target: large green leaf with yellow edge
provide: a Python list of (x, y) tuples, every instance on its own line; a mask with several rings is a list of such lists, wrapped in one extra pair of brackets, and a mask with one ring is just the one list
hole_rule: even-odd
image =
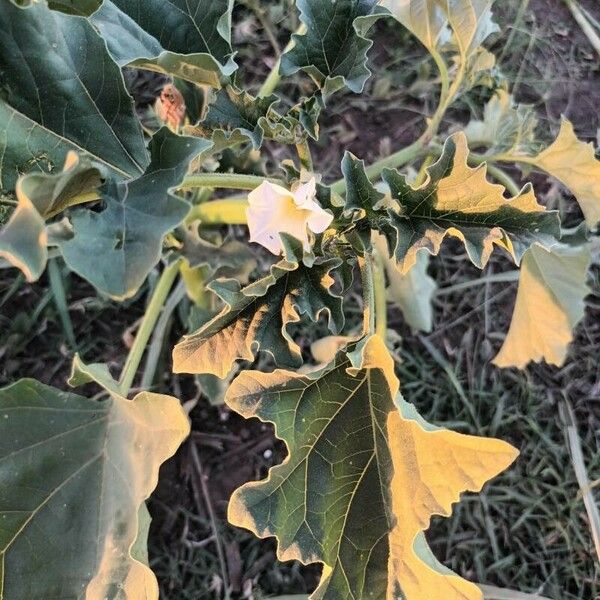
[(271, 469), (266, 480), (247, 484), (234, 492), (229, 505), (229, 520), (263, 537), (277, 536), (279, 559), (297, 559), (304, 563), (323, 562), (323, 576), (311, 599), (466, 600), (481, 600), (480, 589), (444, 568), (432, 555), (423, 535), (433, 514), (447, 516), (463, 490), (479, 491), (485, 482), (507, 467), (516, 458), (516, 450), (502, 441), (458, 434), (427, 424), (398, 393), (399, 383), (394, 373), (393, 360), (378, 336), (365, 340), (349, 354), (340, 351), (334, 361), (320, 372), (304, 375), (279, 370), (269, 374), (246, 370), (234, 382), (225, 397), (229, 407), (247, 417), (255, 417), (275, 425), (277, 436), (286, 441), (288, 456), (282, 464)]
[(589, 246), (571, 246), (560, 244), (548, 250), (534, 244), (526, 253), (522, 262), (516, 302), (509, 331), (502, 347), (494, 362), (499, 367), (513, 366), (524, 369), (530, 361), (544, 361), (559, 366), (564, 363), (569, 345), (573, 338), (573, 329), (583, 317), (585, 306), (584, 299), (590, 291), (587, 285), (587, 274), (592, 260)]
[(164, 236), (184, 219), (189, 211), (189, 204), (184, 200), (170, 193), (171, 189), (179, 185), (187, 172), (190, 161), (212, 143), (206, 140), (178, 136), (164, 127), (153, 136), (150, 145), (151, 162), (143, 175), (130, 181), (107, 181), (100, 190), (104, 208), (99, 212), (86, 208), (75, 211), (71, 218), (73, 234), (60, 242), (60, 249), (69, 267), (93, 284), (98, 290), (116, 299), (121, 299), (133, 296), (160, 258)]
[(116, 395), (101, 401), (63, 392), (27, 378), (0, 390), (0, 597), (9, 600), (47, 600), (51, 598), (103, 598), (158, 599), (158, 585), (150, 569), (132, 557), (130, 552), (138, 534), (138, 511), (157, 483), (160, 464), (172, 455), (189, 432), (189, 423), (178, 401), (172, 397), (144, 392), (139, 394), (131, 401)]
[(440, 159), (428, 169), (428, 180), (418, 188), (412, 187), (398, 171), (388, 169), (383, 172), (383, 178), (390, 188), (392, 198), (397, 201), (398, 209), (388, 211), (392, 223), (382, 227), (390, 248), (404, 274), (417, 262), (417, 252), (424, 249), (434, 255), (438, 253), (445, 237), (449, 235), (457, 237), (464, 243), (468, 256), (475, 265), (482, 268), (486, 265), (495, 245), (507, 251), (517, 264), (527, 249), (536, 242), (546, 246), (552, 245), (559, 236), (559, 215), (538, 204), (530, 183), (515, 198), (505, 199), (503, 186), (487, 181), (485, 163), (473, 169), (467, 163), (469, 152), (464, 134), (458, 132), (446, 141)]
[(221, 312), (195, 332), (183, 338), (176, 346), (173, 352), (173, 372), (210, 373), (224, 379), (231, 370), (236, 360), (253, 360), (259, 349), (270, 353), (278, 366), (297, 367), (302, 365), (300, 349), (287, 331), (288, 326), (306, 316), (315, 322), (323, 311), (329, 315), (329, 327), (335, 333), (340, 333), (344, 323), (341, 298), (331, 293), (330, 289), (334, 282), (330, 272), (341, 264), (339, 259), (317, 260), (310, 268), (302, 263), (302, 247), (297, 247), (290, 239), (287, 258), (272, 266), (268, 275), (242, 288), (236, 279), (218, 279), (206, 286), (221, 298), (226, 305)]
[(62, 166), (69, 151), (88, 154), (116, 174), (130, 177), (142, 173), (148, 161), (141, 125), (133, 111), (133, 102), (127, 93), (119, 67), (110, 58), (104, 42), (86, 19), (52, 11), (42, 2), (25, 9), (17, 7), (8, 0), (0, 0), (0, 62), (2, 66), (0, 108), (0, 189), (13, 189), (19, 174), (33, 170), (46, 171)]
[(536, 156), (516, 156), (515, 160), (539, 167), (563, 183), (575, 196), (584, 214), (588, 227), (593, 230), (600, 221), (600, 161), (596, 158), (593, 145), (579, 140), (570, 121), (563, 119), (558, 137), (549, 147)]
[(367, 53), (373, 42), (364, 36), (376, 20), (387, 12), (378, 7), (378, 0), (295, 0), (302, 21), (306, 26), (306, 33), (292, 35), (294, 46), (282, 55), (280, 72), (284, 75), (290, 75), (302, 70), (309, 74), (322, 89), (325, 97), (344, 87), (360, 94), (371, 72), (367, 67)]
[(234, 0), (172, 0), (165, 2), (158, 0), (104, 0), (103, 4), (89, 19), (105, 39), (110, 53), (120, 66), (131, 66), (160, 72), (186, 80), (195, 84), (206, 84), (219, 88), (221, 78), (232, 74), (237, 66), (232, 60), (233, 52), (231, 46), (231, 15)]

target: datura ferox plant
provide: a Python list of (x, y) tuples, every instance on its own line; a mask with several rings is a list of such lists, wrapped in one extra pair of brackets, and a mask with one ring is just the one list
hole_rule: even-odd
[[(230, 32), (234, 0), (0, 0), (0, 203), (13, 211), (0, 227), (1, 267), (20, 269), (28, 281), (36, 281), (51, 261), (60, 260), (104, 295), (119, 302), (150, 289), (148, 305), (120, 377), (114, 379), (106, 364), (87, 364), (75, 354), (69, 386), (76, 388), (93, 381), (104, 393), (90, 398), (26, 378), (0, 390), (0, 599), (9, 600), (67, 598), (148, 600), (159, 595), (144, 549), (149, 517), (144, 503), (157, 483), (159, 465), (175, 452), (190, 430), (179, 399), (149, 391), (156, 364), (151, 347), (143, 380), (131, 398), (135, 376), (148, 343), (178, 304), (189, 310), (189, 332), (173, 349), (173, 371), (194, 374), (208, 396), (218, 378), (226, 382), (225, 402), (235, 412), (273, 424), (289, 455), (263, 481), (248, 483), (232, 494), (229, 521), (260, 536), (277, 538), (279, 559), (323, 564), (323, 573), (312, 599), (482, 600), (481, 588), (441, 566), (428, 546), (424, 534), (433, 515), (448, 516), (463, 491), (476, 492), (517, 458), (517, 450), (503, 441), (460, 434), (427, 423), (403, 397), (386, 340), (386, 300), (399, 306), (411, 328), (428, 331), (432, 325), (430, 300), (436, 287), (426, 270), (447, 236), (459, 239), (468, 260), (483, 270), (494, 251), (501, 251), (521, 268), (516, 304), (507, 336), (494, 361), (498, 368), (524, 367), (533, 360), (561, 365), (583, 312), (591, 255), (589, 237), (600, 221), (600, 164), (591, 145), (580, 141), (567, 119), (551, 144), (539, 139), (534, 109), (515, 102), (485, 43), (496, 31), (491, 0), (296, 0), (301, 25), (256, 96), (242, 89)], [(319, 138), (319, 121), (333, 94), (360, 93), (371, 74), (366, 62), (376, 21), (384, 19), (411, 32), (428, 51), (439, 73), (439, 102), (418, 140), (369, 166), (348, 151), (341, 159), (342, 180), (325, 183), (311, 157), (310, 144)], [(124, 82), (123, 67), (160, 72), (188, 95), (207, 98), (201, 114), (168, 126), (142, 126)], [(579, 203), (581, 225), (564, 230), (558, 213), (541, 205), (531, 184), (518, 188), (504, 165), (519, 165), (525, 179), (534, 168), (559, 181)], [(260, 151), (265, 141), (287, 147), (291, 157), (267, 175), (237, 173), (221, 157)], [(492, 90), (482, 118), (448, 133), (443, 122), (448, 108), (477, 85)], [(299, 323), (317, 322), (323, 314), (332, 337), (319, 340), (318, 365), (310, 367), (294, 333)], [(282, 77), (313, 91), (292, 105), (274, 94)], [(362, 322), (344, 322), (350, 289), (362, 289)], [(230, 225), (247, 225), (249, 236), (231, 235)]]

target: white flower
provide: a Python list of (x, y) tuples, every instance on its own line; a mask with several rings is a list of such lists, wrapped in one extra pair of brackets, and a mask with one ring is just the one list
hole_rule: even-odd
[(297, 187), (296, 191), (291, 191), (265, 180), (261, 185), (250, 193), (248, 197), (249, 206), (246, 212), (251, 241), (262, 245), (274, 254), (279, 255), (284, 251), (279, 233), (286, 233), (301, 241), (306, 252), (310, 252), (311, 246), (309, 235), (309, 230), (313, 233), (322, 233), (327, 229), (333, 220), (333, 216), (327, 212), (315, 201), (316, 193), (316, 181), (313, 176), (308, 182)]

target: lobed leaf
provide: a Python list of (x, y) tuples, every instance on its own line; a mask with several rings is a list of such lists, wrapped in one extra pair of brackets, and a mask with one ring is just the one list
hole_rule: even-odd
[(592, 144), (582, 142), (576, 137), (572, 123), (563, 117), (559, 134), (554, 143), (536, 156), (530, 157), (517, 157), (516, 160), (520, 160), (539, 167), (557, 179), (573, 192), (584, 214), (588, 227), (593, 230), (600, 222), (600, 161), (596, 158), (594, 148)]
[(49, 598), (96, 598), (118, 597), (158, 599), (158, 586), (152, 571), (132, 556), (131, 549), (138, 536), (138, 512), (156, 484), (161, 463), (171, 456), (189, 432), (189, 422), (178, 401), (172, 397), (144, 392), (129, 401), (117, 395), (103, 401), (96, 401), (49, 387), (33, 380), (22, 380), (0, 391), (0, 539), (0, 594), (10, 600), (45, 600)]
[(486, 178), (486, 164), (473, 169), (466, 164), (469, 152), (464, 134), (458, 133), (449, 138), (444, 146), (441, 158), (428, 169), (428, 179), (420, 188), (414, 189), (399, 172), (387, 169), (383, 173), (383, 178), (390, 188), (392, 196), (398, 203), (399, 211), (389, 211), (391, 223), (383, 227), (391, 251), (395, 256), (402, 272), (406, 273), (416, 262), (417, 252), (423, 249), (434, 255), (438, 253), (445, 236), (452, 235), (461, 239), (472, 262), (481, 269), (486, 265), (495, 245), (504, 248), (518, 265), (525, 251), (535, 242), (551, 247), (559, 236), (559, 215), (538, 204), (530, 184), (526, 185), (517, 197), (505, 199), (503, 186), (490, 183)]
[(161, 72), (197, 84), (205, 84), (219, 88), (221, 76), (230, 76), (238, 66), (232, 60), (231, 36), (231, 16), (234, 0), (172, 0), (168, 3), (157, 0), (105, 0), (100, 9), (93, 14), (90, 20), (105, 39), (110, 53), (120, 66), (129, 66)]
[(292, 34), (293, 47), (282, 55), (280, 71), (282, 75), (290, 75), (302, 70), (309, 74), (322, 89), (325, 98), (344, 87), (356, 93), (362, 92), (364, 85), (370, 74), (367, 64), (367, 52), (373, 43), (364, 36), (377, 19), (388, 13), (377, 6), (379, 0), (295, 0), (300, 13), (300, 18), (307, 28), (306, 34)]
[(508, 334), (500, 351), (493, 361), (497, 366), (525, 368), (530, 361), (544, 361), (560, 366), (564, 363), (569, 345), (573, 338), (573, 329), (583, 317), (585, 306), (584, 299), (590, 291), (586, 283), (588, 270), (591, 263), (591, 254), (588, 246), (555, 245), (550, 251), (534, 244), (525, 254), (522, 263), (516, 302)]
[(218, 279), (206, 287), (218, 294), (225, 303), (223, 310), (201, 328), (178, 343), (173, 352), (174, 372), (209, 373), (222, 378), (227, 376), (236, 360), (253, 360), (258, 349), (271, 353), (277, 365), (298, 368), (302, 363), (300, 350), (287, 331), (289, 325), (298, 321), (305, 315), (315, 322), (323, 311), (328, 312), (330, 329), (335, 333), (340, 333), (344, 322), (341, 298), (331, 294), (330, 289), (334, 282), (330, 272), (341, 264), (339, 259), (319, 260), (310, 268), (301, 263), (302, 249), (293, 261), (282, 260), (272, 266), (269, 275), (243, 288), (235, 279)]
[(0, 189), (13, 189), (20, 173), (34, 170), (46, 171), (64, 163), (68, 151), (84, 152), (119, 176), (132, 176), (142, 173), (148, 162), (142, 130), (133, 110), (133, 103), (126, 91), (120, 70), (110, 57), (103, 41), (86, 19), (51, 11), (45, 4), (37, 3), (26, 9), (18, 8), (7, 0), (0, 1), (0, 58), (3, 92), (0, 101)]
[(100, 213), (86, 208), (75, 212), (72, 217), (73, 233), (71, 237), (60, 242), (60, 249), (69, 267), (90, 282), (100, 291), (114, 298), (123, 299), (133, 295), (160, 258), (163, 237), (184, 219), (189, 211), (189, 204), (182, 199), (169, 193), (170, 189), (180, 184), (187, 171), (190, 161), (211, 144), (206, 140), (178, 136), (163, 127), (153, 137), (149, 145), (151, 161), (144, 174), (136, 179), (124, 182), (109, 181), (100, 189), (104, 207)]
[(467, 436), (434, 427), (424, 421), (411, 405), (396, 397), (399, 385), (393, 371), (393, 361), (380, 337), (371, 337), (349, 355), (339, 352), (334, 362), (319, 372), (303, 375), (279, 370), (269, 374), (246, 370), (234, 381), (226, 396), (226, 403), (239, 414), (275, 424), (277, 436), (286, 441), (288, 456), (282, 464), (271, 469), (266, 480), (247, 484), (234, 492), (229, 505), (229, 521), (250, 530), (260, 537), (277, 536), (280, 560), (298, 559), (304, 563), (323, 562), (323, 576), (311, 599), (378, 598), (414, 600), (479, 600), (483, 597), (477, 587), (445, 569), (432, 555), (423, 534), (433, 514), (448, 516), (461, 491), (479, 491), (485, 482), (505, 468), (516, 458), (516, 450), (504, 442)]

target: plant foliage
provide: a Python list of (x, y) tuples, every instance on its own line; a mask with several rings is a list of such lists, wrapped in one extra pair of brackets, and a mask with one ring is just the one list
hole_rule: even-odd
[[(600, 165), (592, 145), (579, 140), (567, 119), (551, 145), (539, 136), (534, 108), (516, 103), (485, 44), (496, 31), (491, 0), (295, 0), (300, 25), (258, 94), (249, 92), (237, 67), (231, 33), (233, 0), (0, 1), (0, 203), (12, 212), (0, 227), (0, 260), (36, 282), (52, 255), (104, 295), (118, 302), (149, 291), (147, 310), (118, 380), (107, 365), (74, 357), (69, 386), (96, 385), (100, 395), (88, 399), (26, 378), (0, 390), (0, 600), (45, 600), (49, 598), (158, 599), (158, 586), (143, 554), (150, 519), (144, 504), (156, 483), (160, 464), (173, 454), (190, 430), (187, 418), (177, 399), (150, 391), (172, 314), (180, 316), (188, 331), (173, 351), (173, 372), (195, 374), (211, 402), (225, 401), (233, 411), (274, 424), (289, 454), (263, 481), (248, 483), (233, 493), (228, 519), (261, 537), (277, 537), (279, 558), (325, 565), (314, 599), (482, 600), (481, 589), (440, 565), (423, 536), (433, 515), (448, 516), (463, 491), (477, 492), (516, 458), (517, 451), (503, 441), (460, 434), (428, 423), (402, 397), (389, 344), (385, 300), (398, 305), (411, 328), (431, 331), (436, 283), (428, 273), (430, 257), (440, 254), (445, 238), (457, 237), (467, 259), (482, 270), (498, 250), (521, 268), (513, 319), (494, 363), (499, 367), (525, 367), (533, 360), (563, 365), (575, 326), (584, 313), (591, 253), (589, 239), (600, 220)], [(439, 71), (439, 105), (420, 139), (369, 166), (348, 151), (340, 161), (343, 180), (326, 183), (311, 155), (311, 140), (319, 140), (319, 121), (332, 94), (361, 93), (370, 75), (368, 53), (380, 19), (409, 31), (424, 45)], [(562, 230), (560, 214), (538, 202), (532, 183), (516, 186), (504, 165), (519, 164), (525, 181), (535, 168), (558, 180), (576, 199), (583, 218), (575, 232)], [(161, 100), (167, 125), (160, 124), (161, 110), (142, 122), (123, 78), (123, 68), (158, 72), (172, 84)], [(444, 130), (444, 115), (457, 100), (481, 84), (495, 90), (482, 114), (454, 133)], [(333, 336), (311, 341), (316, 366), (308, 363), (307, 338), (322, 319)], [(140, 393), (129, 399), (138, 368), (151, 338)], [(281, 77), (301, 91), (285, 98), (276, 92)], [(267, 174), (260, 153), (279, 144), (287, 148), (272, 152)], [(203, 99), (185, 113), (186, 99)], [(283, 155), (296, 157), (271, 168)], [(239, 376), (240, 361), (251, 363)], [(184, 118), (168, 118), (170, 108)], [(219, 190), (239, 190), (226, 198)]]

